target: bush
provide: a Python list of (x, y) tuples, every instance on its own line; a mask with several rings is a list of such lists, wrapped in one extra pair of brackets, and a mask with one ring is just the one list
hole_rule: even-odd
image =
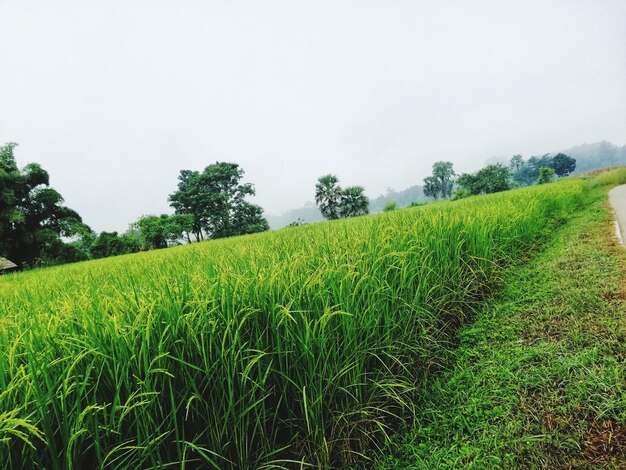
[(389, 201), (384, 205), (383, 210), (383, 212), (388, 212), (393, 211), (397, 209), (397, 203), (394, 201)]

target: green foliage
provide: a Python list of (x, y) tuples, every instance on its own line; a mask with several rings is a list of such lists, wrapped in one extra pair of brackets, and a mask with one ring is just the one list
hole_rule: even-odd
[(267, 221), (263, 216), (263, 209), (257, 205), (244, 202), (243, 204), (239, 205), (233, 214), (231, 228), (225, 232), (228, 236), (250, 234), (262, 232), (269, 230), (269, 225)]
[(129, 234), (124, 234), (120, 236), (117, 232), (101, 232), (93, 241), (89, 248), (90, 255), (95, 259), (132, 253), (135, 253), (141, 250), (141, 242), (137, 236)]
[(518, 186), (528, 186), (536, 183), (538, 175), (538, 169), (523, 160), (520, 154), (512, 157), (510, 165), (511, 177), (514, 184)]
[(463, 323), (501, 275), (503, 267), (522, 256), (549, 234), (549, 226), (577, 210), (587, 187), (583, 180), (569, 179), (558, 183), (407, 210), (179, 247), (7, 276), (0, 279), (0, 451), (5, 465), (16, 467), (28, 462), (38, 468), (150, 468), (185, 467), (218, 468), (335, 467), (371, 453), (392, 429), (416, 412), (414, 394), (426, 380), (439, 355), (451, 345), (456, 326)]
[[(458, 200), (463, 199), (472, 195), (470, 191), (467, 187), (462, 186), (461, 184), (457, 182), (459, 185), (455, 191), (452, 197), (452, 200)], [(463, 176), (465, 175), (463, 175), (458, 179), (462, 182), (463, 180)]]
[(315, 200), (322, 214), (322, 216), (328, 220), (335, 220), (340, 218), (341, 195), (342, 191), (341, 187), (338, 185), (339, 179), (334, 175), (329, 174), (319, 177), (315, 187)]
[[(188, 215), (192, 217), (191, 233), (195, 235), (196, 241), (203, 239), (205, 234), (210, 238), (214, 239), (269, 230), (268, 222), (262, 216), (262, 208), (249, 202), (244, 198), (255, 195), (255, 190), (251, 183), (239, 184), (245, 172), (236, 163), (217, 162), (206, 167), (203, 172), (184, 170), (180, 172), (177, 192), (170, 195), (169, 200), (171, 205), (179, 215)], [(161, 244), (163, 240), (152, 239), (156, 244)]]
[(560, 153), (552, 157), (548, 153), (540, 157), (530, 157), (526, 163), (520, 154), (513, 156), (510, 162), (511, 179), (517, 186), (527, 186), (537, 183), (540, 176), (540, 172), (541, 168), (550, 168), (554, 170), (556, 175), (560, 177), (570, 175), (576, 168), (576, 160), (570, 156)]
[(459, 177), (457, 181), (459, 188), (456, 195), (456, 199), (469, 195), (489, 194), (504, 191), (511, 189), (509, 169), (501, 164), (492, 164), (483, 168), (474, 174), (464, 174)]
[(571, 157), (561, 153), (560, 153), (553, 157), (552, 162), (551, 168), (553, 168), (557, 176), (561, 177), (569, 175), (575, 171), (576, 167), (576, 160)]
[(139, 235), (143, 243), (144, 249), (154, 249), (165, 248), (174, 244), (180, 244), (180, 240), (187, 234), (187, 238), (189, 242), (189, 233), (193, 231), (193, 216), (190, 214), (179, 214), (169, 215), (163, 214), (159, 216), (143, 216), (137, 221), (136, 226), (139, 231)]
[(445, 199), (451, 197), (454, 184), (454, 179), (455, 173), (451, 162), (440, 161), (433, 164), (432, 176), (426, 177), (424, 180), (424, 195), (428, 197)]
[(166, 248), (168, 245), (168, 216), (164, 214), (161, 216), (144, 216), (139, 219), (137, 223), (143, 240), (144, 240), (146, 248), (153, 249)]
[(49, 187), (49, 175), (40, 165), (33, 163), (27, 165), (20, 171), (14, 157), (15, 144), (8, 144), (0, 147), (0, 255), (8, 258), (20, 265), (27, 267), (42, 266), (78, 260), (86, 256), (77, 245), (67, 245), (61, 237), (79, 236), (90, 231), (76, 212), (62, 205), (64, 199), (57, 191)]
[(329, 174), (318, 178), (315, 190), (315, 198), (321, 213), (326, 219), (331, 220), (369, 214), (369, 201), (362, 186), (353, 186), (342, 189), (338, 184), (339, 181), (337, 177)]
[(537, 184), (544, 184), (552, 182), (555, 178), (556, 174), (555, 175), (555, 170), (552, 168), (546, 167), (542, 167), (539, 171), (539, 176), (537, 182)]
[(397, 205), (395, 201), (388, 201), (385, 205), (383, 209), (383, 212), (388, 212), (393, 211), (397, 209)]
[(367, 215), (369, 211), (368, 207), (369, 205), (369, 201), (367, 197), (364, 193), (364, 188), (361, 186), (352, 186), (344, 189), (341, 194), (340, 215), (344, 218), (365, 215)]

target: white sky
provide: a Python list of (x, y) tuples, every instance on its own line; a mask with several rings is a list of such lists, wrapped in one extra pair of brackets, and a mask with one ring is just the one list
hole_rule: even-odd
[(255, 201), (274, 214), (312, 200), (316, 177), (332, 171), (345, 184), (363, 184), (371, 197), (391, 187), (401, 189), (421, 182), (437, 159), (452, 160), (458, 171), (476, 171), (489, 157), (540, 154), (603, 139), (626, 144), (626, 0), (458, 1), (278, 1), (106, 0), (0, 0), (0, 143), (15, 141), (18, 163), (39, 162), (49, 171), (53, 185), (95, 230), (123, 230), (142, 214), (170, 212), (166, 197), (175, 190), (179, 169), (199, 169), (218, 160), (239, 162), (258, 191)]

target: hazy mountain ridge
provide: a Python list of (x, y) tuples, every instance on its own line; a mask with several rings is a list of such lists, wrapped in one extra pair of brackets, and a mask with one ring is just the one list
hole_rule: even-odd
[(578, 173), (600, 168), (624, 165), (626, 165), (626, 145), (620, 147), (610, 142), (603, 141), (592, 143), (586, 143), (572, 147), (561, 152), (576, 159), (577, 163), (576, 168), (576, 173)]

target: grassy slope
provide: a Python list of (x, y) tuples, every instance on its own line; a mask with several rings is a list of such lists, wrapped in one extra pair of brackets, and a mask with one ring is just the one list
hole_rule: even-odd
[(596, 190), (586, 209), (558, 231), (555, 237), (533, 261), (510, 271), (503, 289), (479, 314), (475, 322), (460, 332), (460, 346), (449, 359), (449, 370), (424, 390), (417, 427), (395, 439), (391, 452), (380, 468), (569, 468), (626, 467), (626, 272), (626, 252), (614, 243), (604, 191)]
[(564, 180), (555, 184), (377, 215), (79, 264), (7, 276), (0, 280), (0, 461), (20, 469), (26, 461), (42, 469), (85, 468), (97, 462), (108, 468), (139, 468), (188, 465), (209, 468), (271, 468), (308, 463), (322, 468), (353, 461), (356, 455), (368, 452), (413, 411), (413, 396), (450, 343), (451, 335), (489, 290), (505, 266), (547, 236), (547, 228), (577, 210), (586, 190), (581, 180)]

